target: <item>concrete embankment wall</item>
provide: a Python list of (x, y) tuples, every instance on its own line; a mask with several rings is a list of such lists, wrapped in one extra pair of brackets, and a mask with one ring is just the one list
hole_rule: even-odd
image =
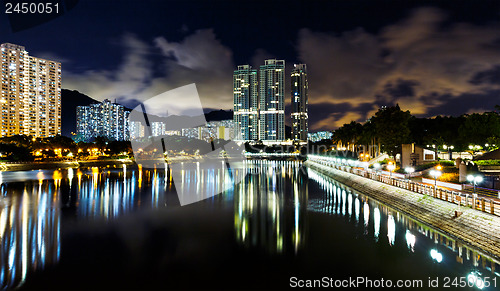
[[(499, 261), (500, 257), (500, 217), (447, 202), (426, 195), (420, 194), (349, 173), (338, 170), (310, 161), (306, 161), (305, 165), (334, 179), (339, 182), (373, 198), (411, 217), (428, 225), (463, 241), (473, 247), (481, 250)], [(455, 218), (455, 211), (459, 211), (463, 213)]]

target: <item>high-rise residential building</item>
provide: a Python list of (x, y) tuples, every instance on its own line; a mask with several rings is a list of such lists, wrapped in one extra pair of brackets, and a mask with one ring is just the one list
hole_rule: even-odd
[(23, 46), (3, 42), (0, 46), (1, 68), (1, 90), (0, 107), (1, 111), (0, 118), (0, 136), (5, 137), (19, 134), (30, 135), (36, 137), (51, 137), (61, 133), (61, 63), (30, 56)]
[(269, 59), (271, 60), (266, 60), (264, 65), (260, 66), (259, 97), (260, 101), (259, 116), (259, 139), (265, 142), (280, 142), (285, 140), (285, 128), (284, 97), (285, 85), (284, 81), (285, 71), (285, 61), (283, 60)]
[(130, 134), (130, 140), (133, 140), (145, 137), (145, 128), (143, 124), (139, 121), (130, 121), (130, 128), (129, 126)]
[(151, 124), (152, 136), (157, 137), (155, 136), (160, 136), (165, 135), (166, 128), (166, 124), (163, 122), (152, 122)]
[(258, 85), (257, 70), (253, 69), (250, 65), (241, 65), (234, 71), (233, 78), (234, 115), (234, 134), (235, 140), (246, 141), (258, 139), (258, 105)]
[(312, 142), (316, 142), (327, 139), (331, 139), (332, 135), (333, 135), (332, 132), (328, 131), (318, 131), (320, 132), (308, 133), (308, 140)]
[(128, 118), (129, 112), (124, 110), (124, 107), (111, 101), (106, 99), (102, 103), (92, 104), (89, 106), (77, 106), (77, 134), (79, 134), (83, 140), (88, 141), (96, 137), (101, 136), (105, 137), (111, 140), (123, 141), (129, 139), (129, 122)]
[(292, 133), (292, 139), (301, 143), (307, 142), (308, 138), (308, 92), (307, 69), (305, 64), (295, 64), (291, 74), (291, 111)]

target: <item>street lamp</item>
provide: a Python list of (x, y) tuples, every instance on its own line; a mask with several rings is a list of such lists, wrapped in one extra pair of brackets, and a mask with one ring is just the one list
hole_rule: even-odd
[(412, 167), (407, 167), (406, 166), (405, 171), (408, 175), (408, 179), (410, 178), (411, 174), (412, 173), (416, 170)]
[(483, 180), (483, 178), (481, 176), (477, 175), (468, 175), (467, 178), (467, 180), (473, 184), (473, 194), (476, 194), (476, 185), (482, 182)]
[(392, 178), (392, 172), (395, 168), (395, 164), (394, 164), (391, 162), (390, 161), (387, 167), (389, 169), (390, 173), (390, 178)]
[(438, 170), (431, 170), (430, 173), (431, 176), (434, 177), (435, 181), (434, 188), (434, 193), (436, 193), (437, 183), (437, 178), (442, 174), (440, 170), (441, 170), (441, 166), (438, 166), (436, 169)]

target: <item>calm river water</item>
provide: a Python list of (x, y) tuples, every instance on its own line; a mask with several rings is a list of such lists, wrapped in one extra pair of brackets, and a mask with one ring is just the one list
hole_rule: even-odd
[[(313, 283), (305, 280), (331, 280), (332, 284), (360, 277), (376, 286), (382, 282), (404, 280), (402, 284), (422, 284), (420, 290), (441, 290), (447, 282), (450, 290), (465, 290), (470, 288), (457, 288), (461, 279), (476, 290), (487, 285), (486, 281), (500, 289), (500, 265), (483, 254), (376, 201), (312, 170), (303, 167), (299, 162), (277, 161), (244, 161), (235, 171), (246, 174), (243, 181), (223, 193), (202, 201), (180, 207), (170, 170), (118, 167), (7, 172), (0, 172), (1, 191), (5, 204), (0, 210), (0, 282), (2, 289), (92, 290), (133, 289), (145, 290), (212, 289), (285, 289), (295, 285)], [(211, 183), (215, 185), (227, 183), (228, 175), (216, 169), (186, 167), (183, 187), (191, 187), (197, 183)], [(440, 284), (438, 288), (429, 288), (434, 283)], [(360, 284), (360, 290), (370, 289)], [(487, 290), (496, 290), (491, 286)]]

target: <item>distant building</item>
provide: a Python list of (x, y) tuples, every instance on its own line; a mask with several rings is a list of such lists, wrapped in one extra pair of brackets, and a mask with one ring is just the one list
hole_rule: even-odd
[(109, 100), (105, 99), (102, 103), (92, 104), (88, 106), (77, 106), (77, 134), (81, 135), (84, 141), (89, 141), (96, 137), (101, 136), (105, 137), (111, 140), (115, 140), (120, 141), (129, 140), (130, 136), (129, 129), (129, 112), (125, 111), (123, 106), (113, 103)]
[(7, 43), (0, 44), (1, 86), (0, 109), (0, 136), (2, 137), (20, 134), (29, 135), (36, 137), (52, 137), (61, 133), (61, 63), (30, 56), (23, 46)]
[(324, 139), (331, 139), (332, 137), (332, 132), (328, 131), (318, 131), (320, 132), (308, 133), (308, 140), (312, 142), (316, 142), (320, 141)]
[(260, 101), (259, 116), (259, 139), (264, 142), (273, 143), (278, 143), (285, 140), (285, 112), (284, 97), (285, 85), (284, 81), (285, 71), (285, 61), (283, 60), (269, 59), (271, 60), (266, 60), (264, 65), (260, 66), (259, 79), (259, 97)]
[(402, 147), (401, 162), (401, 167), (404, 168), (410, 166), (414, 166), (423, 164), (431, 162), (436, 160), (435, 151), (424, 148), (424, 147), (413, 144), (403, 144)]
[(300, 142), (307, 142), (308, 136), (308, 91), (307, 70), (305, 64), (295, 64), (291, 74), (291, 111), (292, 133), (292, 140)]
[(166, 128), (166, 124), (163, 122), (152, 122), (151, 125), (152, 136), (160, 136), (165, 135)]
[(220, 121), (212, 121), (207, 123), (206, 125), (194, 128), (188, 128), (182, 129), (182, 136), (203, 140), (208, 142), (214, 139), (218, 139), (231, 140), (234, 138), (233, 133), (234, 135), (233, 124), (233, 120), (224, 120)]
[(234, 114), (233, 118), (234, 122), (234, 134), (235, 140), (245, 141), (258, 139), (258, 88), (257, 70), (253, 69), (250, 65), (240, 65), (233, 75), (233, 88)]
[(130, 140), (134, 140), (136, 139), (143, 138), (145, 135), (145, 128), (141, 122), (139, 121), (130, 121), (129, 129), (130, 133)]

